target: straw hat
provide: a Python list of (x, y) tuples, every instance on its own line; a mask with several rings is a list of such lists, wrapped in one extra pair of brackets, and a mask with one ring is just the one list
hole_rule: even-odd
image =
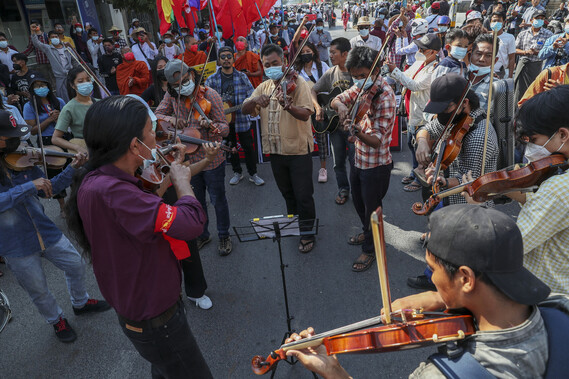
[(146, 33), (146, 31), (143, 27), (139, 27), (135, 29), (134, 29), (130, 36), (131, 38), (135, 39), (138, 33), (142, 32)]
[(107, 31), (110, 32), (121, 32), (123, 31), (114, 25)]
[(372, 24), (370, 18), (367, 16), (363, 16), (358, 18), (357, 26), (371, 26)]

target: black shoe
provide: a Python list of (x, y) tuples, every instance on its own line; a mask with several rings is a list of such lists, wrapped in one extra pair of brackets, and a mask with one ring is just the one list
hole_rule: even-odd
[(198, 237), (197, 240), (198, 249), (200, 249), (201, 250), (203, 246), (204, 246), (210, 242), (212, 241), (211, 237), (204, 238), (202, 237)]
[(229, 236), (225, 237), (220, 237), (220, 238), (218, 246), (218, 252), (220, 256), (225, 256), (229, 255), (232, 251), (232, 242)]
[(418, 289), (428, 290), (435, 291), (437, 290), (434, 284), (428, 279), (426, 275), (420, 275), (416, 277), (409, 277), (407, 280), (407, 285), (410, 287)]
[(87, 303), (83, 307), (79, 308), (73, 307), (73, 312), (74, 310), (75, 315), (81, 315), (87, 313), (101, 312), (109, 310), (111, 307), (105, 300), (88, 299)]
[(68, 343), (72, 342), (76, 340), (77, 336), (75, 332), (69, 324), (65, 318), (60, 318), (58, 322), (52, 326), (54, 327), (56, 336), (61, 342)]

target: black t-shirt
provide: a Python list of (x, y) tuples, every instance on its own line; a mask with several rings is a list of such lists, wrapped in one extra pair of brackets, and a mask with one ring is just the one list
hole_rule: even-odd
[(272, 37), (271, 35), (269, 42), (270, 40), (270, 43), (276, 44), (283, 49), (287, 47), (286, 43), (284, 39), (280, 37)]
[(122, 58), (120, 54), (114, 52), (111, 54), (105, 54), (101, 55), (98, 59), (99, 71), (101, 75), (105, 78), (105, 84), (108, 89), (112, 91), (119, 91), (119, 89), (116, 80), (116, 72), (113, 74), (110, 73), (112, 67), (116, 67), (122, 63)]
[(235, 106), (235, 96), (233, 76), (235, 74), (227, 75), (220, 71), (221, 77), (221, 95), (223, 102), (229, 102)]
[[(15, 94), (17, 92), (29, 92), (29, 86), (32, 81), (39, 73), (29, 70), (25, 75), (20, 76), (17, 74), (13, 74), (10, 81), (10, 89), (9, 93)], [(21, 97), (21, 98), (25, 103), (29, 99)]]

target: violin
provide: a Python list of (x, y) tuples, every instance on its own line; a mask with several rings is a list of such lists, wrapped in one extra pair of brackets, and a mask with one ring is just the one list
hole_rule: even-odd
[[(193, 154), (199, 149), (202, 144), (207, 143), (213, 143), (215, 142), (201, 139), (201, 135), (199, 130), (195, 128), (185, 128), (181, 131), (178, 131), (177, 136), (180, 140), (180, 141), (186, 145), (186, 154)], [(157, 142), (165, 143), (173, 139), (175, 130), (174, 126), (168, 122), (162, 120), (158, 120), (158, 125), (160, 129), (156, 131), (156, 138)], [(221, 143), (220, 149), (227, 152), (235, 153), (238, 151)]]
[[(41, 149), (32, 147), (20, 146), (18, 150), (5, 155), (4, 160), (9, 168), (15, 171), (24, 171), (38, 165), (43, 165), (44, 162), (42, 158)], [(62, 169), (66, 163), (68, 158), (74, 158), (75, 154), (65, 152), (60, 148), (56, 146), (48, 146), (44, 150), (45, 158), (45, 162), (48, 168), (53, 169)]]
[(286, 76), (284, 74), (279, 86), (275, 88), (277, 94), (281, 93), (283, 98), (284, 106), (283, 108), (287, 109), (290, 104), (288, 102), (287, 96), (295, 91), (297, 87), (297, 83), (298, 73), (294, 70), (291, 69)]
[(557, 173), (560, 168), (564, 170), (569, 167), (569, 163), (562, 154), (557, 153), (530, 163), (524, 167), (511, 170), (502, 170), (485, 174), (473, 181), (450, 189), (433, 194), (424, 204), (419, 202), (412, 205), (412, 209), (415, 214), (420, 215), (425, 215), (431, 213), (434, 208), (438, 205), (443, 198), (460, 193), (464, 191), (477, 202), (484, 202), (508, 192), (518, 191), (533, 187), (538, 186), (544, 181)]
[(432, 312), (424, 313), (419, 310), (402, 310), (395, 312), (391, 312), (391, 300), (387, 275), (384, 232), (383, 227), (382, 208), (378, 207), (371, 217), (371, 223), (383, 302), (385, 313), (385, 323), (379, 327), (366, 328), (371, 325), (380, 323), (381, 317), (376, 317), (343, 327), (308, 338), (282, 345), (279, 349), (270, 353), (267, 357), (257, 356), (253, 357), (251, 364), (254, 373), (260, 375), (264, 374), (275, 367), (278, 362), (287, 358), (286, 351), (293, 349), (300, 349), (317, 346), (321, 344), (325, 346), (328, 355), (346, 353), (381, 353), (428, 346), (435, 344), (459, 340), (476, 333), (476, 329), (473, 317), (469, 315), (455, 315), (439, 312)]
[(141, 180), (144, 189), (150, 192), (155, 192), (162, 184), (170, 170), (170, 165), (175, 159), (171, 153), (173, 150), (173, 145), (167, 145), (169, 146), (157, 149), (158, 158), (156, 162), (145, 168), (141, 168), (136, 176)]
[[(207, 90), (207, 88), (203, 86), (199, 86), (196, 90), (194, 106), (194, 112), (193, 114), (195, 119), (199, 119), (202, 114), (209, 115), (212, 105), (210, 101), (205, 98), (205, 94)], [(185, 100), (185, 104), (187, 108), (191, 108), (191, 100), (188, 96)], [(202, 111), (200, 113), (196, 107), (196, 103)]]
[(449, 126), (450, 130), (446, 139), (446, 146), (442, 154), (440, 165), (440, 170), (445, 171), (458, 156), (462, 147), (462, 141), (465, 136), (473, 125), (474, 121), (470, 115), (464, 114), (456, 120), (451, 121)]

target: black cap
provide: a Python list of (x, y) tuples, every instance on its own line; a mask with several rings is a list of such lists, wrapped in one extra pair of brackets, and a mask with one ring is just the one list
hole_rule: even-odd
[(456, 266), (466, 266), (477, 272), (484, 273), (496, 287), (508, 297), (518, 303), (529, 305), (534, 305), (546, 299), (550, 292), (550, 288), (533, 274), (523, 267), (523, 242), (521, 233), (513, 218), (499, 211), (474, 205), (460, 204), (445, 207), (433, 213), (428, 220), (431, 231), (426, 243), (428, 251), (432, 254)]
[(271, 23), (269, 26), (269, 28), (277, 27), (279, 26), (275, 23)]
[(23, 136), (27, 134), (29, 129), (27, 125), (18, 125), (15, 119), (9, 111), (4, 110), (0, 110), (0, 136), (7, 137), (19, 137)]
[(322, 18), (317, 18), (315, 21), (316, 23), (323, 22), (324, 22)]
[(49, 81), (40, 75), (35, 73), (31, 73), (30, 76), (31, 81), (29, 83), (29, 88), (31, 89), (36, 82), (42, 82), (50, 84)]
[(424, 112), (434, 114), (442, 113), (454, 101), (459, 101), (468, 83), (464, 77), (455, 73), (451, 73), (437, 78), (432, 82), (430, 90), (430, 99), (424, 109)]
[(417, 46), (422, 49), (439, 50), (441, 49), (442, 44), (441, 40), (437, 34), (433, 33), (428, 33), (421, 37), (422, 38), (417, 39), (414, 41)]
[(532, 17), (533, 18), (537, 18), (535, 17), (541, 16), (546, 17), (546, 12), (547, 11), (539, 9), (541, 10), (537, 10), (533, 12)]

